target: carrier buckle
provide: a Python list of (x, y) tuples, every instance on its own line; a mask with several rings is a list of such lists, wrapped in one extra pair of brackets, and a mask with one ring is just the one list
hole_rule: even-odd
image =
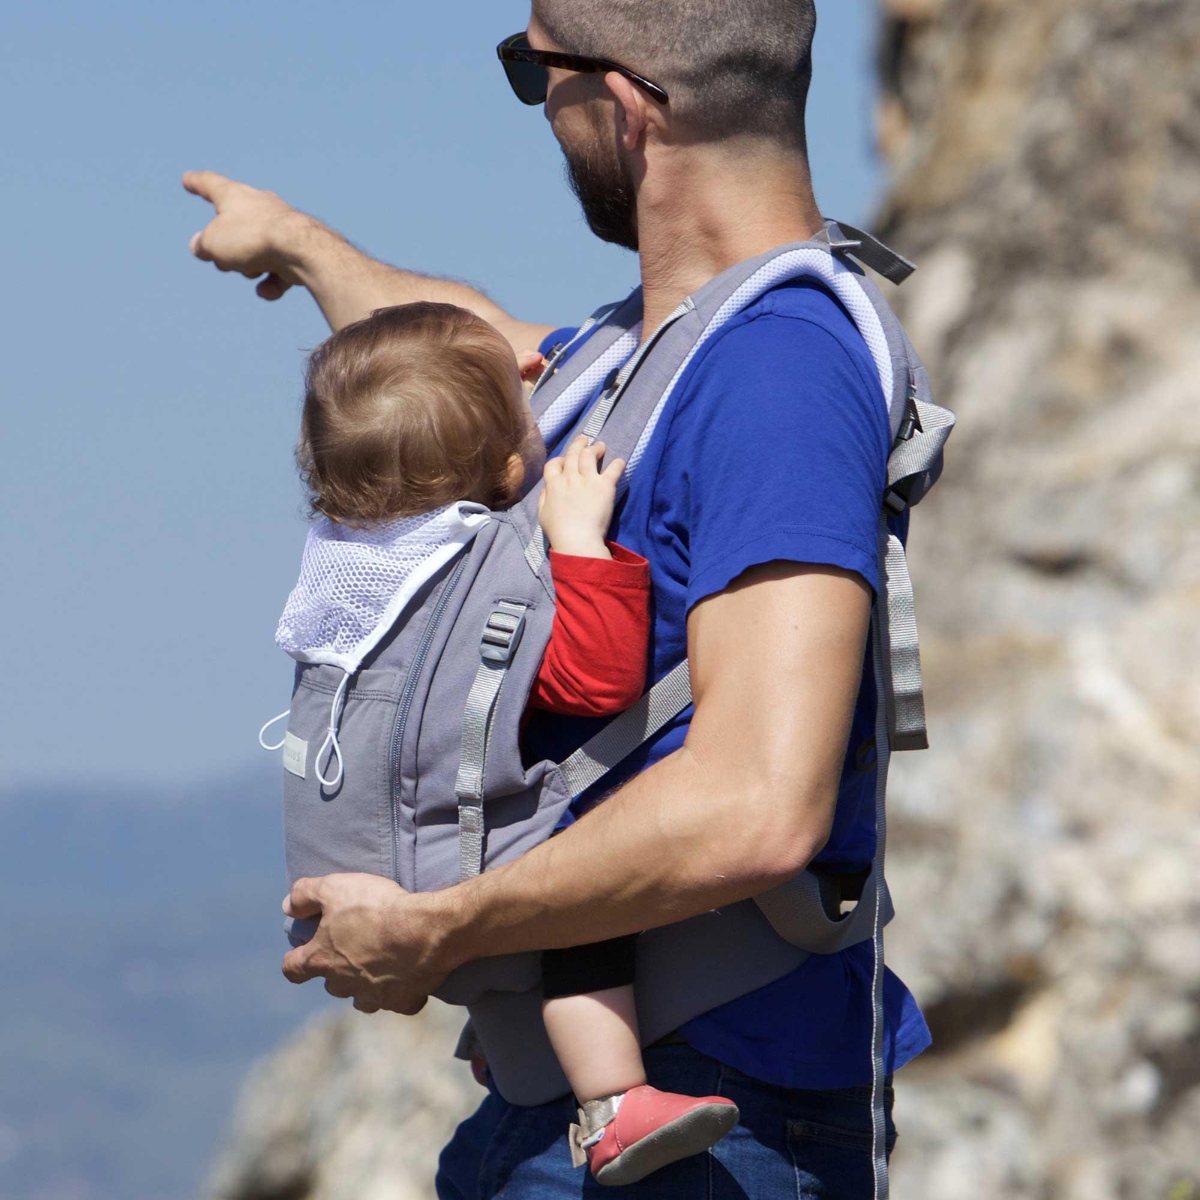
[(481, 640), (481, 657), (484, 662), (503, 666), (509, 663), (521, 640), (526, 623), (525, 610), (523, 606), (500, 601), (488, 617)]

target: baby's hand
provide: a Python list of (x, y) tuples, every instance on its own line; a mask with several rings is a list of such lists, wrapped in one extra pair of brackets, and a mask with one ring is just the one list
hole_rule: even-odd
[(523, 384), (526, 397), (528, 398), (537, 382), (544, 372), (546, 365), (546, 360), (538, 350), (519, 352), (517, 356), (518, 370)]
[(611, 558), (605, 539), (612, 518), (617, 486), (625, 466), (624, 460), (617, 459), (600, 470), (606, 446), (598, 441), (589, 446), (585, 437), (581, 435), (573, 439), (564, 456), (549, 460), (544, 467), (545, 488), (539, 500), (539, 516), (552, 548), (559, 553), (581, 557)]

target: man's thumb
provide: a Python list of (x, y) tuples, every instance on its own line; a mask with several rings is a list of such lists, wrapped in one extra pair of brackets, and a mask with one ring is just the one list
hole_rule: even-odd
[(256, 293), (261, 299), (271, 301), (280, 299), (289, 289), (292, 285), (276, 274), (270, 273), (256, 284)]
[(283, 903), (283, 909), (286, 915), (295, 918), (307, 918), (320, 915), (323, 909), (318, 896), (321, 880), (317, 879), (302, 878), (296, 881)]

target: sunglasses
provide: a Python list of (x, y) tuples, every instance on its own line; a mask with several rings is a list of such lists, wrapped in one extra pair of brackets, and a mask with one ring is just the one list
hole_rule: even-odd
[(519, 100), (528, 105), (539, 105), (545, 102), (549, 86), (549, 67), (580, 73), (598, 73), (617, 72), (641, 89), (660, 104), (668, 104), (668, 94), (664, 89), (627, 68), (607, 60), (550, 51), (535, 50), (529, 44), (527, 35), (522, 32), (505, 39), (497, 48), (497, 53), (513, 91)]

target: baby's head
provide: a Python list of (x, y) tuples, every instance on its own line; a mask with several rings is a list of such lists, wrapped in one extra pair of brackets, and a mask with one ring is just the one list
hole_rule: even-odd
[(297, 457), (313, 511), (350, 525), (420, 514), (459, 500), (470, 500), (498, 509), (518, 499), (527, 474), (539, 469), (545, 451), (530, 412), (514, 351), (493, 326), (464, 309), (452, 305), (422, 302), (379, 310), (335, 333), (312, 354), (307, 368), (303, 418)]

